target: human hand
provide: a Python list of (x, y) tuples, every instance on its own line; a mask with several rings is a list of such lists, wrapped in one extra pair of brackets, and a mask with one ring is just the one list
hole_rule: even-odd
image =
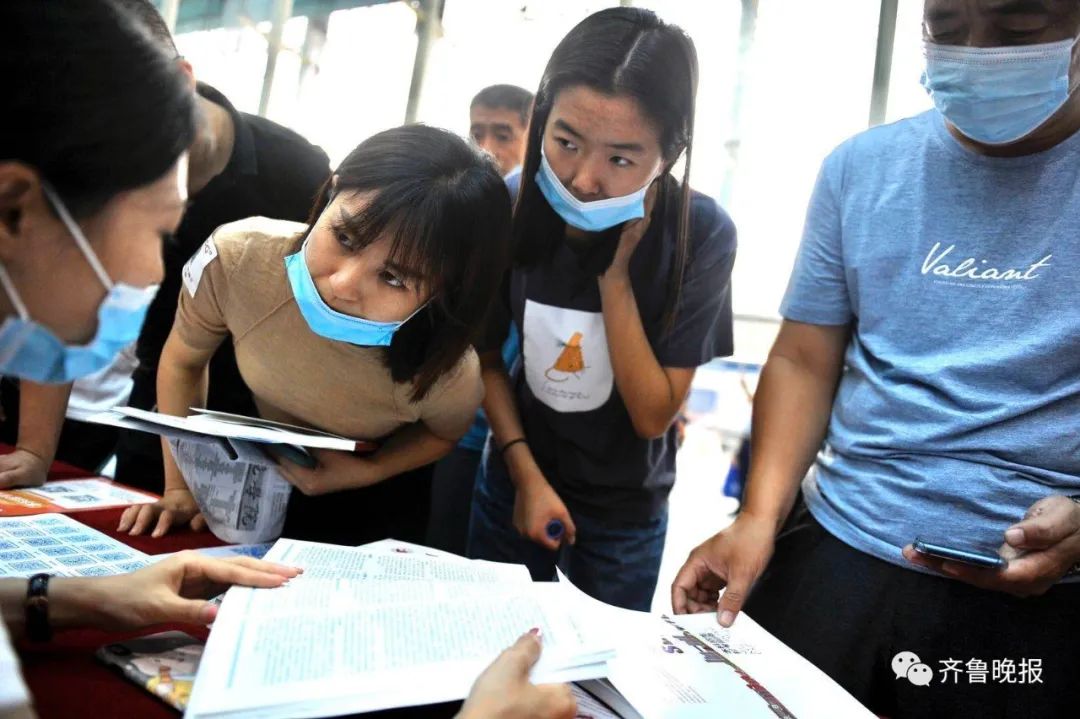
[(131, 630), (164, 623), (208, 624), (216, 618), (217, 607), (206, 600), (223, 592), (232, 585), (267, 588), (281, 586), (303, 570), (245, 557), (224, 560), (207, 557), (191, 551), (184, 551), (132, 573), (96, 578), (56, 578), (50, 584), (50, 617), (55, 627), (91, 626), (108, 630)]
[(135, 505), (127, 508), (122, 515), (116, 531), (127, 532), (132, 536), (140, 535), (153, 525), (152, 537), (157, 538), (165, 535), (173, 527), (188, 524), (194, 532), (206, 530), (206, 522), (191, 492), (186, 487), (166, 489), (161, 499), (152, 504)]
[(308, 449), (318, 464), (310, 470), (282, 457), (277, 457), (277, 465), (284, 479), (305, 495), (312, 496), (321, 495), (343, 490), (369, 486), (384, 479), (377, 470), (375, 463), (369, 457), (361, 457), (348, 452), (332, 450)]
[[(576, 527), (565, 504), (540, 471), (536, 468), (525, 476), (518, 476), (515, 482), (516, 490), (513, 514), (513, 523), (518, 532), (524, 537), (553, 551), (557, 551), (564, 539), (571, 546), (576, 542)], [(554, 519), (562, 523), (564, 531), (561, 537), (551, 538), (547, 533), (547, 526)]]
[(1020, 597), (1038, 596), (1044, 593), (1080, 563), (1080, 504), (1063, 495), (1051, 495), (1038, 501), (1029, 508), (1022, 520), (1004, 532), (1005, 543), (998, 550), (1000, 555), (1008, 561), (1007, 566), (1001, 569), (981, 568), (921, 554), (910, 545), (903, 547), (903, 556), (910, 562), (984, 589), (1003, 592)]
[(652, 213), (654, 209), (658, 193), (659, 183), (654, 181), (646, 193), (644, 207), (644, 217), (626, 222), (621, 230), (620, 239), (612, 263), (601, 277), (601, 281), (617, 279), (627, 279), (629, 272), (630, 260), (649, 226)]
[(529, 672), (541, 655), (541, 642), (536, 629), (518, 639), (516, 643), (504, 651), (477, 679), (456, 719), (573, 719), (577, 712), (577, 705), (567, 685), (532, 685), (529, 680)]
[(7, 489), (19, 487), (36, 487), (45, 483), (52, 458), (45, 458), (36, 453), (18, 446), (13, 452), (0, 456), (0, 489)]
[[(774, 550), (776, 521), (759, 518), (744, 512), (728, 527), (694, 549), (678, 573), (672, 585), (672, 607), (677, 614), (696, 613), (717, 610), (721, 626), (730, 627), (742, 607), (751, 588), (766, 566)], [(725, 589), (723, 596), (718, 595), (721, 588)]]

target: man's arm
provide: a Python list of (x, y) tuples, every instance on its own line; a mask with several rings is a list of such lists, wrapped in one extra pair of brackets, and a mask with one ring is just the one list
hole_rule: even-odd
[(790, 511), (800, 483), (812, 464), (826, 434), (836, 390), (843, 367), (843, 358), (850, 336), (850, 328), (846, 326), (827, 326), (784, 321), (763, 370), (754, 401), (751, 441), (753, 459), (742, 511), (773, 523), (778, 530)]
[(719, 607), (721, 625), (730, 626), (772, 555), (775, 535), (790, 511), (800, 484), (825, 437), (850, 335), (849, 326), (824, 326), (785, 321), (764, 368), (755, 398), (752, 431), (752, 462), (743, 509), (733, 524), (693, 550), (672, 585), (672, 605), (677, 613), (709, 611)]

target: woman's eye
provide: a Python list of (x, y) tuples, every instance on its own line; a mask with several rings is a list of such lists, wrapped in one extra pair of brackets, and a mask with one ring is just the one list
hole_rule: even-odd
[(343, 247), (350, 250), (354, 249), (354, 245), (351, 238), (346, 233), (339, 231), (335, 231), (335, 237), (338, 243)]
[(557, 143), (565, 149), (571, 151), (576, 150), (577, 146), (572, 142), (564, 138), (555, 138)]
[(395, 275), (384, 270), (381, 274), (382, 280), (388, 285), (395, 288), (402, 289), (406, 287), (403, 281)]
[(612, 163), (619, 167), (628, 167), (634, 164), (628, 159), (624, 157), (618, 156), (614, 156), (610, 159)]

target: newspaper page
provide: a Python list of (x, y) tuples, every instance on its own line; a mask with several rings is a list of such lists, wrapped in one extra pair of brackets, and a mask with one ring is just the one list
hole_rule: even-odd
[(232, 458), (222, 443), (173, 438), (169, 440), (169, 446), (181, 473), (212, 533), (221, 540), (234, 544), (259, 544), (276, 539), (282, 533), (291, 486), (282, 476), (274, 464), (252, 445), (237, 441), (229, 441), (236, 455)]

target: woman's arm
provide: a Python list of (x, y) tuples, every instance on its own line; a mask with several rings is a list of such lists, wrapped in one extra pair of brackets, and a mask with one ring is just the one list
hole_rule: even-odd
[(421, 422), (416, 422), (401, 429), (389, 437), (376, 452), (366, 456), (358, 456), (346, 452), (330, 450), (311, 450), (318, 463), (312, 470), (302, 467), (285, 459), (278, 459), (278, 465), (283, 477), (305, 495), (317, 495), (369, 486), (440, 459), (453, 449), (455, 441), (442, 438), (435, 434)]
[[(162, 413), (177, 416), (188, 416), (191, 407), (205, 407), (208, 388), (208, 366), (216, 348), (199, 349), (190, 346), (182, 339), (174, 326), (166, 342), (159, 360), (157, 380), (158, 411)], [(194, 530), (205, 528), (205, 522), (175, 462), (166, 440), (162, 438), (164, 470), (165, 476), (163, 498), (156, 503), (128, 508), (122, 516), (117, 531), (128, 531), (133, 535), (141, 534), (153, 525), (152, 537), (163, 536), (172, 526), (190, 523)]]
[(512, 482), (516, 489), (513, 521), (516, 529), (525, 537), (552, 550), (558, 549), (561, 540), (548, 537), (546, 530), (549, 521), (556, 519), (563, 523), (565, 540), (572, 545), (576, 538), (576, 528), (567, 508), (545, 477), (533, 455), (527, 441), (514, 441), (526, 438), (508, 374), (499, 351), (491, 351), (480, 354), (482, 377), (486, 392), (483, 407), (492, 431), (495, 451), (506, 448), (502, 455)]
[(659, 187), (655, 183), (646, 195), (645, 217), (625, 224), (612, 264), (598, 280), (606, 335), (617, 389), (627, 409), (636, 433), (642, 438), (651, 439), (662, 436), (673, 422), (684, 402), (696, 370), (692, 368), (666, 368), (661, 366), (646, 335), (631, 283), (629, 269), (632, 256), (649, 226)]
[[(209, 363), (217, 348), (197, 349), (190, 346), (182, 339), (174, 328), (168, 337), (159, 360), (156, 389), (157, 389), (158, 411), (163, 414), (185, 417), (189, 415), (193, 407), (205, 408), (207, 399), (209, 376)], [(166, 491), (173, 489), (186, 489), (185, 483), (168, 447), (167, 440), (162, 439)]]
[(628, 268), (614, 265), (599, 280), (606, 336), (617, 389), (627, 408), (636, 433), (642, 438), (651, 439), (662, 436), (673, 422), (685, 400), (696, 370), (692, 368), (666, 368), (661, 366), (646, 336), (629, 277)]
[[(180, 553), (132, 573), (103, 577), (69, 578), (51, 577), (48, 587), (48, 621), (53, 630), (87, 627), (112, 630), (128, 630), (165, 622), (206, 623), (213, 621), (217, 608), (205, 600), (217, 595), (233, 584), (256, 587), (277, 587), (303, 570), (245, 557), (227, 560), (210, 558), (189, 551)], [(25, 634), (25, 604), (28, 579), (0, 579), (0, 613), (13, 638), (17, 639)]]

